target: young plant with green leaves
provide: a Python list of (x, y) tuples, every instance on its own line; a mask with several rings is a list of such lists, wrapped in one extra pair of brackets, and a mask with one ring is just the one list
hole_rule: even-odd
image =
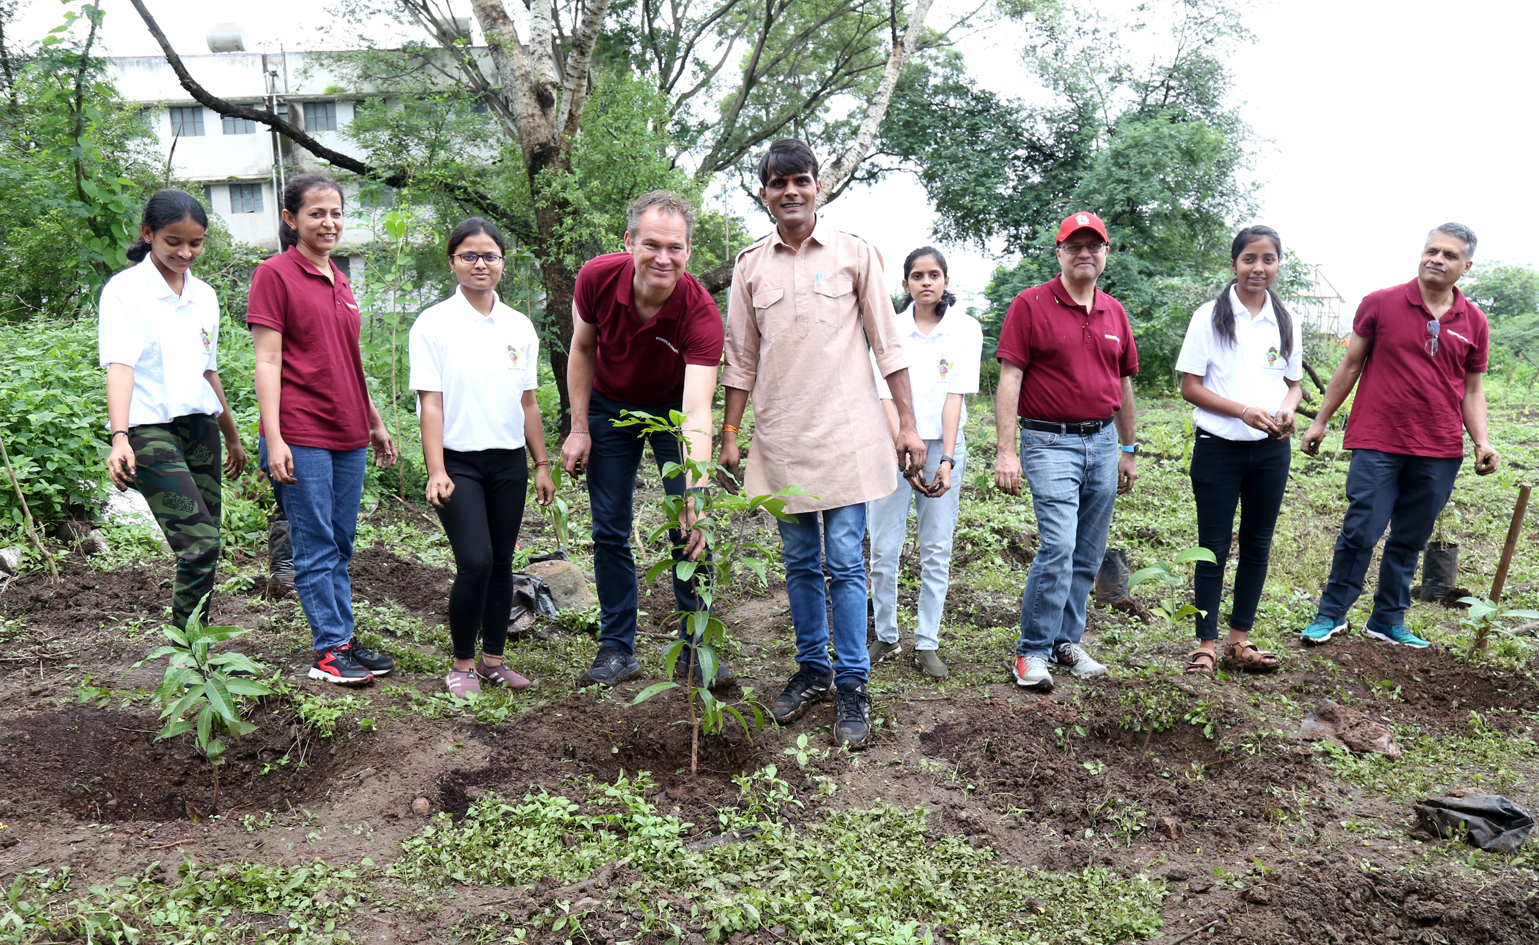
[(1460, 623), (1472, 631), (1471, 655), (1484, 651), (1483, 642), (1488, 639), (1492, 630), (1511, 636), (1517, 635), (1516, 630), (1508, 630), (1502, 622), (1514, 618), (1539, 622), (1539, 611), (1527, 609), (1501, 609), (1499, 603), (1483, 597), (1466, 596), (1459, 599), (1459, 603), (1464, 604), (1469, 608), (1460, 619)]
[[(247, 656), (237, 652), (213, 653), (212, 647), (249, 631), (235, 626), (206, 626), (204, 620), (206, 600), (198, 605), (182, 630), (168, 625), (161, 632), (172, 642), (153, 651), (133, 666), (165, 657), (169, 658), (165, 676), (153, 696), (165, 706), (160, 718), (168, 720), (156, 737), (157, 741), (192, 732), (198, 749), (213, 768), (213, 800), (210, 815), (219, 813), (219, 773), (227, 748), (226, 739), (235, 741), (257, 728), (241, 716), (243, 698), (271, 694), (270, 685), (255, 678), (260, 668)], [(250, 674), (244, 678), (233, 673)]]
[[(1184, 585), (1185, 578), (1175, 573), (1170, 566), (1161, 561), (1133, 572), (1129, 579), (1129, 591), (1147, 581), (1156, 580), (1168, 589), (1173, 589)], [(1190, 603), (1177, 601), (1174, 597), (1161, 598), (1150, 611), (1172, 625), (1179, 621), (1200, 611)], [(1186, 550), (1177, 555), (1173, 563), (1180, 564), (1195, 561), (1202, 561), (1212, 564), (1218, 563), (1212, 551), (1200, 547)]]
[[(764, 709), (752, 696), (752, 687), (743, 687), (743, 701), (735, 704), (719, 700), (709, 690), (728, 642), (727, 626), (714, 612), (714, 600), (745, 573), (764, 585), (775, 548), (750, 534), (748, 520), (761, 509), (781, 520), (793, 520), (784, 510), (786, 498), (810, 493), (794, 485), (769, 495), (749, 496), (740, 491), (686, 490), (683, 496), (665, 495), (661, 501), (665, 521), (647, 536), (650, 543), (665, 539), (672, 529), (687, 539), (686, 510), (694, 511), (693, 527), (705, 536), (708, 551), (697, 560), (674, 560), (672, 554), (649, 567), (645, 579), (650, 582), (671, 571), (679, 580), (694, 583), (697, 610), (676, 612), (667, 619), (687, 621), (687, 635), (671, 643), (661, 655), (665, 671), (671, 668), (687, 645), (689, 654), (685, 676), (692, 732), (691, 776), (697, 776), (700, 734), (721, 734), (730, 715), (748, 735), (764, 727)], [(663, 464), (664, 478), (684, 476), (686, 482), (737, 481), (727, 469), (714, 461), (692, 459), (684, 448), (686, 413), (674, 410), (665, 418), (628, 410), (616, 424), (636, 428), (638, 437), (671, 432), (681, 445), (680, 461)], [(678, 682), (660, 682), (645, 689), (633, 700), (635, 705), (661, 692), (680, 687)], [(697, 662), (702, 685), (692, 685)], [(743, 710), (753, 713), (752, 726)]]

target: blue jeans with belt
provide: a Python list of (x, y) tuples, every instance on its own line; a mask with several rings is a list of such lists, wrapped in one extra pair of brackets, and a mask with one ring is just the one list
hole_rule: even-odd
[[(593, 390), (589, 408), (591, 447), (587, 470), (594, 548), (594, 571), (601, 611), (600, 647), (615, 646), (629, 654), (634, 653), (638, 597), (636, 569), (630, 541), (634, 519), (634, 496), (637, 474), (645, 447), (650, 444), (659, 471), (667, 462), (680, 463), (680, 442), (672, 433), (662, 432), (643, 439), (636, 427), (614, 426), (626, 409), (666, 418), (668, 411), (682, 409), (679, 401), (642, 407), (618, 402)], [(698, 605), (690, 583), (671, 577), (678, 610), (693, 612)], [(686, 487), (684, 475), (663, 478), (663, 489), (667, 495), (683, 495)], [(674, 529), (669, 532), (674, 560), (680, 560), (681, 533)]]
[(1450, 497), (1463, 457), (1424, 457), (1362, 449), (1353, 452), (1346, 487), (1349, 503), (1335, 548), (1331, 572), (1319, 604), (1320, 614), (1339, 622), (1360, 596), (1375, 546), (1387, 527), (1391, 530), (1384, 546), (1372, 618), (1388, 625), (1401, 624), (1411, 601), (1410, 588), (1417, 560), (1432, 533), (1436, 519)]
[(1119, 452), (1114, 425), (1109, 423), (1093, 434), (1051, 433), (1023, 428), (1020, 452), (1022, 470), (1032, 496), (1041, 544), (1031, 567), (1023, 596), (1017, 655), (1048, 658), (1059, 644), (1081, 642), (1085, 628), (1089, 593), (1104, 556), (1116, 496)]

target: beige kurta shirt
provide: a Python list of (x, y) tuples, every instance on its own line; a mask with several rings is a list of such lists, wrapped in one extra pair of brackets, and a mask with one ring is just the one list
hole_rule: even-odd
[(751, 391), (755, 425), (745, 475), (745, 489), (754, 496), (798, 485), (814, 495), (793, 497), (785, 505), (789, 512), (820, 511), (887, 497), (898, 485), (894, 443), (877, 394), (868, 350), (884, 376), (908, 366), (878, 251), (861, 238), (835, 229), (819, 217), (812, 233), (795, 251), (775, 231), (741, 252), (736, 261), (729, 303), (723, 386)]

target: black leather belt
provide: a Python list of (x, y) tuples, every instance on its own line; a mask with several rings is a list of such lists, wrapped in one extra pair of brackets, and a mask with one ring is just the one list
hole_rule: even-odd
[(1021, 428), (1040, 432), (1087, 435), (1095, 433), (1113, 422), (1113, 418), (1109, 417), (1104, 419), (1077, 423), (1070, 423), (1050, 422), (1024, 418), (1020, 418), (1018, 422)]

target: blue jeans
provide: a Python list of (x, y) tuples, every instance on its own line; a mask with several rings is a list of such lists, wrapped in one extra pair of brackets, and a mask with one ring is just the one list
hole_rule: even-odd
[(1030, 570), (1023, 596), (1017, 655), (1047, 658), (1062, 643), (1079, 643), (1084, 633), (1089, 592), (1104, 556), (1116, 494), (1119, 450), (1114, 426), (1110, 424), (1091, 435), (1022, 431), (1021, 463), (1033, 500), (1041, 544)]
[(1361, 595), (1374, 548), (1388, 525), (1390, 533), (1385, 542), (1372, 617), (1385, 624), (1401, 624), (1411, 601), (1410, 588), (1419, 554), (1431, 536), (1436, 519), (1449, 498), (1463, 457), (1435, 458), (1360, 449), (1353, 453), (1346, 484), (1349, 503), (1335, 548), (1331, 572), (1319, 604), (1319, 613), (1339, 622)]
[[(795, 522), (778, 521), (786, 564), (787, 588), (797, 645), (797, 663), (827, 676), (832, 670), (827, 653), (830, 637), (828, 602), (832, 598), (832, 640), (838, 665), (836, 683), (867, 681), (869, 660), (865, 645), (867, 591), (862, 541), (866, 528), (866, 507), (864, 503), (815, 512), (798, 513)], [(824, 573), (825, 547), (827, 568), (833, 578), (825, 591)]]
[[(920, 557), (921, 586), (915, 640), (915, 650), (938, 650), (940, 624), (947, 594), (954, 533), (959, 511), (960, 488), (966, 463), (965, 444), (958, 443), (954, 458), (958, 461), (951, 473), (952, 486), (941, 498), (924, 497), (903, 480), (890, 496), (867, 503), (871, 561), (870, 565), (876, 636), (888, 644), (898, 642), (897, 609), (898, 570), (906, 532), (908, 512), (911, 505), (917, 506), (917, 534)], [(933, 482), (944, 449), (942, 440), (926, 440), (927, 462), (924, 473), (925, 482)]]
[[(347, 643), (355, 635), (348, 564), (352, 557), (367, 461), (367, 448), (337, 451), (290, 444), (296, 484), (271, 483), (279, 504), (290, 521), (297, 593), (312, 631), (313, 647), (318, 651)], [(259, 439), (259, 461), (264, 473), (268, 467), (267, 443), (264, 436)]]
[[(637, 619), (638, 591), (635, 563), (630, 542), (634, 518), (633, 503), (637, 473), (647, 441), (632, 427), (613, 427), (624, 409), (666, 418), (669, 410), (682, 409), (679, 401), (643, 407), (617, 402), (593, 390), (589, 410), (591, 449), (587, 470), (594, 548), (594, 570), (601, 610), (600, 647), (611, 646), (633, 654)], [(680, 462), (680, 440), (669, 432), (651, 435), (650, 443), (659, 471), (667, 462)], [(671, 577), (678, 611), (693, 612), (698, 605), (690, 582)], [(663, 478), (665, 494), (682, 496), (686, 487), (684, 475)], [(669, 531), (674, 560), (680, 560), (681, 534), (676, 530)], [(681, 633), (688, 622), (681, 621)]]

